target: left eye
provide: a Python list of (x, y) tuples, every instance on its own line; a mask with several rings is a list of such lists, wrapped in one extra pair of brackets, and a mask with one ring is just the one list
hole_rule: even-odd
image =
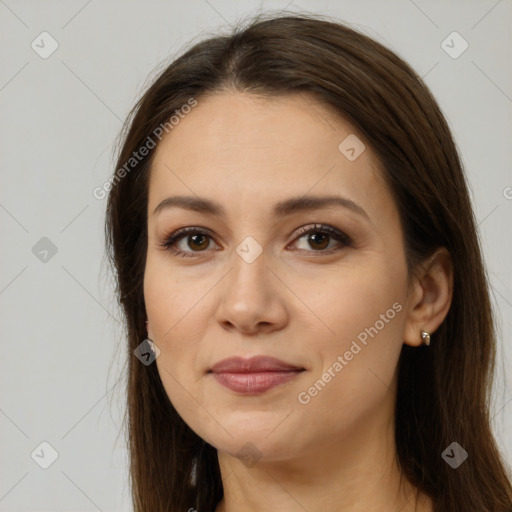
[[(197, 253), (205, 252), (213, 238), (207, 233), (196, 228), (184, 228), (174, 233), (165, 240), (161, 246), (178, 256), (185, 257), (195, 257)], [(351, 246), (352, 241), (348, 235), (330, 226), (320, 225), (301, 228), (295, 240), (308, 237), (307, 243), (313, 248), (313, 251), (306, 249), (298, 249), (302, 251), (328, 253), (332, 252), (333, 246), (329, 247), (330, 239), (334, 239), (342, 246)], [(184, 241), (190, 249), (194, 247), (199, 250), (188, 251), (186, 247), (179, 247), (179, 244)], [(341, 250), (340, 246), (334, 250)]]
[[(307, 243), (314, 248), (314, 252), (328, 253), (332, 252), (333, 247), (328, 247), (328, 243), (329, 239), (333, 239), (337, 241), (339, 245), (348, 247), (352, 245), (352, 241), (349, 236), (333, 227), (324, 225), (317, 225), (313, 226), (306, 226), (299, 231), (297, 241), (308, 236)], [(342, 247), (334, 247), (334, 250), (340, 250)], [(302, 249), (310, 252), (308, 249)]]

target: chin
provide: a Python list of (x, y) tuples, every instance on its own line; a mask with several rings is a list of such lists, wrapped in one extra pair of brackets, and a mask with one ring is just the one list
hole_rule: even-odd
[(246, 467), (252, 467), (258, 464), (288, 459), (297, 449), (293, 446), (286, 446), (283, 439), (276, 438), (272, 440), (263, 436), (260, 437), (247, 435), (247, 436), (240, 435), (230, 439), (226, 439), (216, 447), (219, 452), (224, 452), (232, 457), (240, 460)]
[(226, 421), (220, 421), (225, 430), (219, 426), (215, 432), (208, 432), (202, 439), (209, 438), (208, 442), (218, 450), (240, 459), (261, 460), (261, 461), (284, 460), (297, 451), (297, 444), (295, 438), (282, 424), (282, 417), (278, 422), (274, 417), (260, 418), (254, 413), (236, 414), (236, 418)]

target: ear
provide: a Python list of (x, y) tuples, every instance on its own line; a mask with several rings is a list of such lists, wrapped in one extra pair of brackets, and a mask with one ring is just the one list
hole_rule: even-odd
[(404, 343), (411, 346), (418, 346), (422, 344), (420, 331), (424, 330), (431, 334), (435, 331), (444, 320), (450, 308), (453, 294), (453, 269), (450, 255), (446, 247), (441, 247), (429, 258), (422, 265), (421, 271), (414, 280), (407, 304), (407, 317), (404, 335)]

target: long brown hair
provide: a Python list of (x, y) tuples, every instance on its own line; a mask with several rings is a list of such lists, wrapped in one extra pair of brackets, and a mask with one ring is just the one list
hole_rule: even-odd
[[(240, 25), (229, 34), (212, 36), (194, 45), (162, 71), (135, 106), (127, 119), (108, 199), (105, 231), (108, 257), (116, 275), (118, 297), (125, 316), (128, 345), (128, 371), (127, 402), (131, 484), (135, 511), (213, 511), (224, 494), (216, 449), (198, 437), (179, 416), (165, 392), (155, 363), (145, 367), (132, 353), (146, 336), (143, 282), (147, 244), (148, 177), (154, 150), (136, 161), (130, 159), (151, 137), (163, 125), (192, 99), (199, 102), (205, 94), (228, 89), (262, 95), (307, 94), (350, 122), (378, 157), (397, 204), (404, 233), (409, 276), (438, 247), (447, 247), (454, 263), (454, 288), (451, 308), (429, 347), (414, 348), (404, 345), (399, 361), (396, 412), (396, 444), (399, 464), (404, 476), (418, 489), (432, 498), (436, 512), (511, 512), (512, 504), (510, 476), (492, 435), (489, 411), (495, 360), (495, 327), (476, 223), (460, 158), (446, 121), (430, 91), (413, 69), (393, 52), (372, 39), (344, 25), (319, 15), (261, 15)], [(454, 440), (468, 452), (469, 458), (455, 470), (443, 460), (441, 454)]]

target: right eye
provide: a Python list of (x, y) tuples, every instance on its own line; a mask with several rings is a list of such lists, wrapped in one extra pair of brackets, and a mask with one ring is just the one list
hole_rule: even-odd
[[(195, 253), (200, 253), (205, 252), (210, 245), (210, 240), (213, 240), (209, 234), (196, 227), (187, 227), (179, 230), (167, 237), (161, 246), (178, 256), (183, 257), (196, 257)], [(190, 251), (186, 248), (197, 248), (198, 251), (192, 250)]]

